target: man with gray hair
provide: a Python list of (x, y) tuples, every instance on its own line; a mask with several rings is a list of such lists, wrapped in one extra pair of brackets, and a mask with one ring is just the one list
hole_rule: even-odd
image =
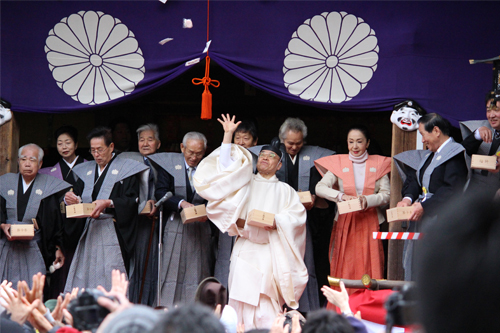
[[(63, 191), (71, 187), (69, 183), (48, 175), (37, 174), (42, 165), (43, 151), (37, 144), (27, 144), (19, 149), (18, 157), (19, 173), (9, 173), (0, 177), (0, 225), (3, 232), (0, 233), (0, 279), (9, 281), (16, 285), (18, 281), (24, 280), (31, 284), (32, 276), (40, 272), (45, 275), (48, 267), (53, 264), (64, 265), (64, 258), (62, 246), (63, 228), (63, 223), (59, 208), (59, 200)], [(19, 240), (13, 239), (10, 232), (11, 226), (21, 224), (34, 229), (34, 237), (29, 240)]]
[[(160, 170), (152, 166), (148, 158), (149, 155), (155, 154), (161, 145), (158, 126), (152, 123), (148, 123), (139, 127), (136, 131), (138, 138), (138, 146), (139, 152), (122, 152), (117, 158), (126, 158), (134, 160), (146, 165), (150, 168), (140, 174), (140, 188), (138, 212), (140, 214), (136, 232), (137, 236), (136, 243), (130, 270), (129, 299), (133, 302), (152, 306), (155, 298), (158, 272), (157, 256), (158, 232), (158, 226), (156, 222), (157, 208), (153, 205), (157, 202), (154, 195), (155, 187), (158, 177), (158, 171), (165, 172), (160, 167)], [(150, 209), (150, 213), (141, 213), (146, 209)]]
[(206, 219), (186, 224), (183, 224), (180, 214), (183, 209), (206, 203), (196, 192), (193, 185), (193, 179), (198, 165), (205, 154), (207, 141), (204, 135), (198, 132), (189, 132), (184, 137), (180, 147), (182, 153), (162, 153), (148, 156), (150, 160), (166, 172), (158, 175), (158, 180), (155, 193), (156, 198), (160, 199), (168, 192), (175, 194), (163, 204), (168, 220), (164, 222), (165, 228), (163, 235), (162, 271), (160, 275), (162, 277), (160, 299), (156, 303), (170, 308), (174, 305), (191, 302), (194, 298), (198, 284), (205, 278), (213, 274), (213, 253), (212, 226)]
[(311, 191), (312, 203), (304, 205), (307, 210), (307, 242), (304, 260), (308, 269), (309, 277), (308, 284), (300, 300), (300, 306), (298, 310), (302, 312), (307, 312), (318, 309), (325, 300), (318, 286), (327, 285), (327, 277), (330, 272), (328, 254), (328, 249), (333, 221), (335, 214), (335, 205), (327, 203), (324, 199), (315, 197), (315, 186), (322, 179), (314, 164), (314, 160), (336, 153), (331, 150), (316, 146), (304, 145), (308, 132), (307, 127), (302, 119), (289, 117), (284, 121), (279, 130), (279, 138), (282, 144), (281, 149), (283, 153), (282, 168), (275, 173), (278, 179), (288, 184), (297, 191)]

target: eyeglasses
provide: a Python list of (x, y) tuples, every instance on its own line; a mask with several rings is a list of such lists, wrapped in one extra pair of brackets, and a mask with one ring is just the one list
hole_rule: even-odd
[(38, 162), (38, 158), (33, 157), (21, 156), (20, 155), (19, 159), (22, 163), (26, 163), (28, 160), (33, 163), (37, 163)]
[(92, 155), (96, 155), (97, 154), (102, 155), (109, 147), (109, 146), (105, 148), (94, 149), (90, 149), (89, 151)]
[(190, 157), (194, 156), (196, 158), (202, 158), (205, 152), (204, 151), (202, 152), (194, 152), (187, 149), (186, 149), (184, 153), (186, 157)]
[(278, 155), (277, 154), (272, 152), (270, 153), (266, 153), (262, 152), (259, 154), (259, 158), (274, 158)]

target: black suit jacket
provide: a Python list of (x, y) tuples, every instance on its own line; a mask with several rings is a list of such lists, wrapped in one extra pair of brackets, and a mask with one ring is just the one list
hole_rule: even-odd
[(179, 206), (179, 201), (184, 200), (190, 203), (193, 201), (194, 194), (189, 183), (188, 175), (187, 174), (187, 170), (185, 170), (186, 178), (186, 187), (187, 197), (185, 198), (181, 196), (175, 194), (175, 188), (174, 177), (161, 167), (158, 167), (158, 178), (155, 191), (155, 196), (158, 201), (168, 192), (173, 192), (174, 196), (170, 198), (164, 203), (164, 207), (168, 210), (178, 212), (180, 211)]
[[(438, 215), (439, 211), (444, 205), (453, 195), (461, 193), (467, 180), (468, 171), (464, 156), (461, 152), (444, 163), (435, 168), (431, 176), (429, 186), (429, 192), (434, 194), (432, 197), (422, 202), (425, 216), (434, 215)], [(411, 197), (414, 203), (422, 193), (422, 189), (417, 180), (416, 172), (409, 174), (402, 188), (402, 197)]]
[(466, 150), (467, 155), (472, 156), (470, 155), (475, 154), (477, 153), (480, 146), (483, 142), (482, 140), (477, 140), (474, 136), (474, 132), (473, 132), (462, 141), (462, 145)]

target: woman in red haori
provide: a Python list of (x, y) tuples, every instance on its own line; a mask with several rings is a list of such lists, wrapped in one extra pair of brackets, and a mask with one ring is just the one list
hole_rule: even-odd
[[(383, 278), (384, 256), (381, 240), (373, 240), (372, 232), (379, 232), (379, 224), (384, 221), (383, 213), (378, 208), (389, 203), (390, 197), (390, 186), (388, 174), (392, 163), (390, 158), (377, 155), (369, 155), (367, 149), (370, 143), (370, 137), (366, 128), (360, 125), (351, 127), (347, 138), (349, 154), (327, 156), (315, 161), (316, 166), (323, 177), (316, 187), (316, 194), (328, 200), (337, 202), (350, 200), (356, 198), (360, 199), (363, 210), (336, 216), (330, 243), (330, 274), (334, 277), (360, 280), (363, 274), (368, 274), (373, 278), (379, 279)], [(355, 289), (348, 289), (349, 294), (353, 293)]]

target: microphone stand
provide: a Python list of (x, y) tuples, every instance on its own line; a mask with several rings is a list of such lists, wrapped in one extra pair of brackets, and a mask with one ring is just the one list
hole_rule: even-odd
[(161, 306), (160, 301), (161, 303), (161, 269), (162, 257), (162, 253), (163, 225), (163, 205), (158, 206), (160, 210), (159, 219), (159, 233), (158, 254), (158, 268), (157, 289), (157, 306)]
[(158, 255), (158, 271), (157, 294), (157, 306), (161, 306), (160, 302), (161, 290), (161, 271), (162, 255), (163, 223), (163, 205), (167, 200), (173, 196), (172, 192), (167, 192), (157, 203), (156, 201), (155, 207), (159, 207), (160, 212), (159, 225), (159, 232)]

